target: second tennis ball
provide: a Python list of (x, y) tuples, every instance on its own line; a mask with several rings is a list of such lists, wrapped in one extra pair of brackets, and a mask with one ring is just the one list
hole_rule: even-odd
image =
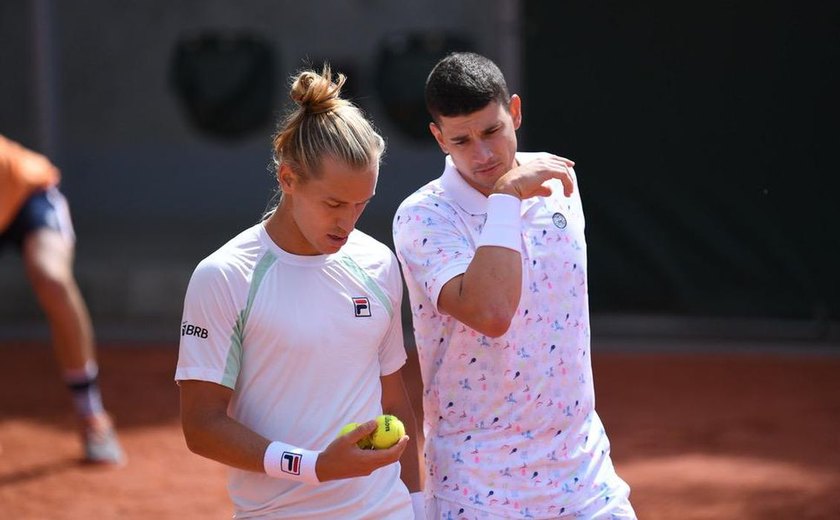
[[(360, 424), (356, 422), (352, 422), (345, 425), (339, 432), (339, 436), (344, 435), (356, 429)], [(371, 447), (370, 440), (369, 436), (365, 437), (357, 442), (357, 446), (362, 449), (370, 449)]]

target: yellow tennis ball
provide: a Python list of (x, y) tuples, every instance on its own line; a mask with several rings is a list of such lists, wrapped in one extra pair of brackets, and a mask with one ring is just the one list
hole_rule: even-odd
[(371, 442), (374, 449), (386, 449), (396, 444), (405, 434), (405, 428), (402, 422), (396, 416), (390, 415), (381, 415), (376, 418), (377, 424), (377, 430), (371, 436)]
[(351, 422), (342, 427), (338, 435), (339, 436), (345, 435), (351, 431), (355, 430), (358, 426), (358, 422)]
[[(338, 436), (344, 435), (356, 429), (360, 424), (356, 422), (350, 422), (341, 428)], [(360, 440), (356, 443), (359, 448), (364, 449), (371, 449), (371, 441), (369, 435)]]

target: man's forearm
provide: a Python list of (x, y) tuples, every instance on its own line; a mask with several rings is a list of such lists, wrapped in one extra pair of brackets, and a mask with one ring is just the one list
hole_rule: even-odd
[(184, 431), (189, 449), (195, 453), (226, 465), (240, 469), (257, 472), (264, 472), (263, 460), (269, 440), (254, 432), (225, 414), (215, 414), (190, 423), (184, 422)]
[(465, 274), (455, 279), (443, 287), (439, 300), (439, 308), (459, 321), (484, 334), (495, 337), (504, 334), (507, 330), (519, 304), (521, 296), (522, 274), (521, 253), (502, 247), (485, 246), (479, 247)]

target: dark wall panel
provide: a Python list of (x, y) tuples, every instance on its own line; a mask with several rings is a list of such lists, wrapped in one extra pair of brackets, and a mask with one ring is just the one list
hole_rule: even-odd
[(682, 315), (840, 319), (840, 206), (837, 202), (839, 168), (834, 153), (839, 147), (837, 108), (840, 62), (840, 3), (746, 2), (654, 2), (524, 2), (524, 141), (527, 148), (547, 150), (576, 159), (587, 218), (592, 308), (599, 312), (651, 312)]

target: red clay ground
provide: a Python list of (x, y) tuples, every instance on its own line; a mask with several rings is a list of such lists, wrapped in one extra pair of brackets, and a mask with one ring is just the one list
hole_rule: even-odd
[[(633, 489), (632, 499), (640, 518), (648, 520), (753, 519), (840, 519), (840, 357), (741, 354), (737, 355), (624, 354), (602, 353), (594, 356), (598, 408), (612, 440), (615, 465)], [(79, 465), (74, 421), (52, 357), (46, 345), (0, 344), (0, 518), (65, 520), (88, 519), (230, 519), (231, 511), (225, 491), (225, 470), (219, 464), (196, 457), (186, 449), (179, 427), (177, 386), (171, 381), (178, 350), (173, 346), (100, 347), (103, 392), (107, 404), (115, 416), (130, 460), (124, 469), (106, 469)]]

